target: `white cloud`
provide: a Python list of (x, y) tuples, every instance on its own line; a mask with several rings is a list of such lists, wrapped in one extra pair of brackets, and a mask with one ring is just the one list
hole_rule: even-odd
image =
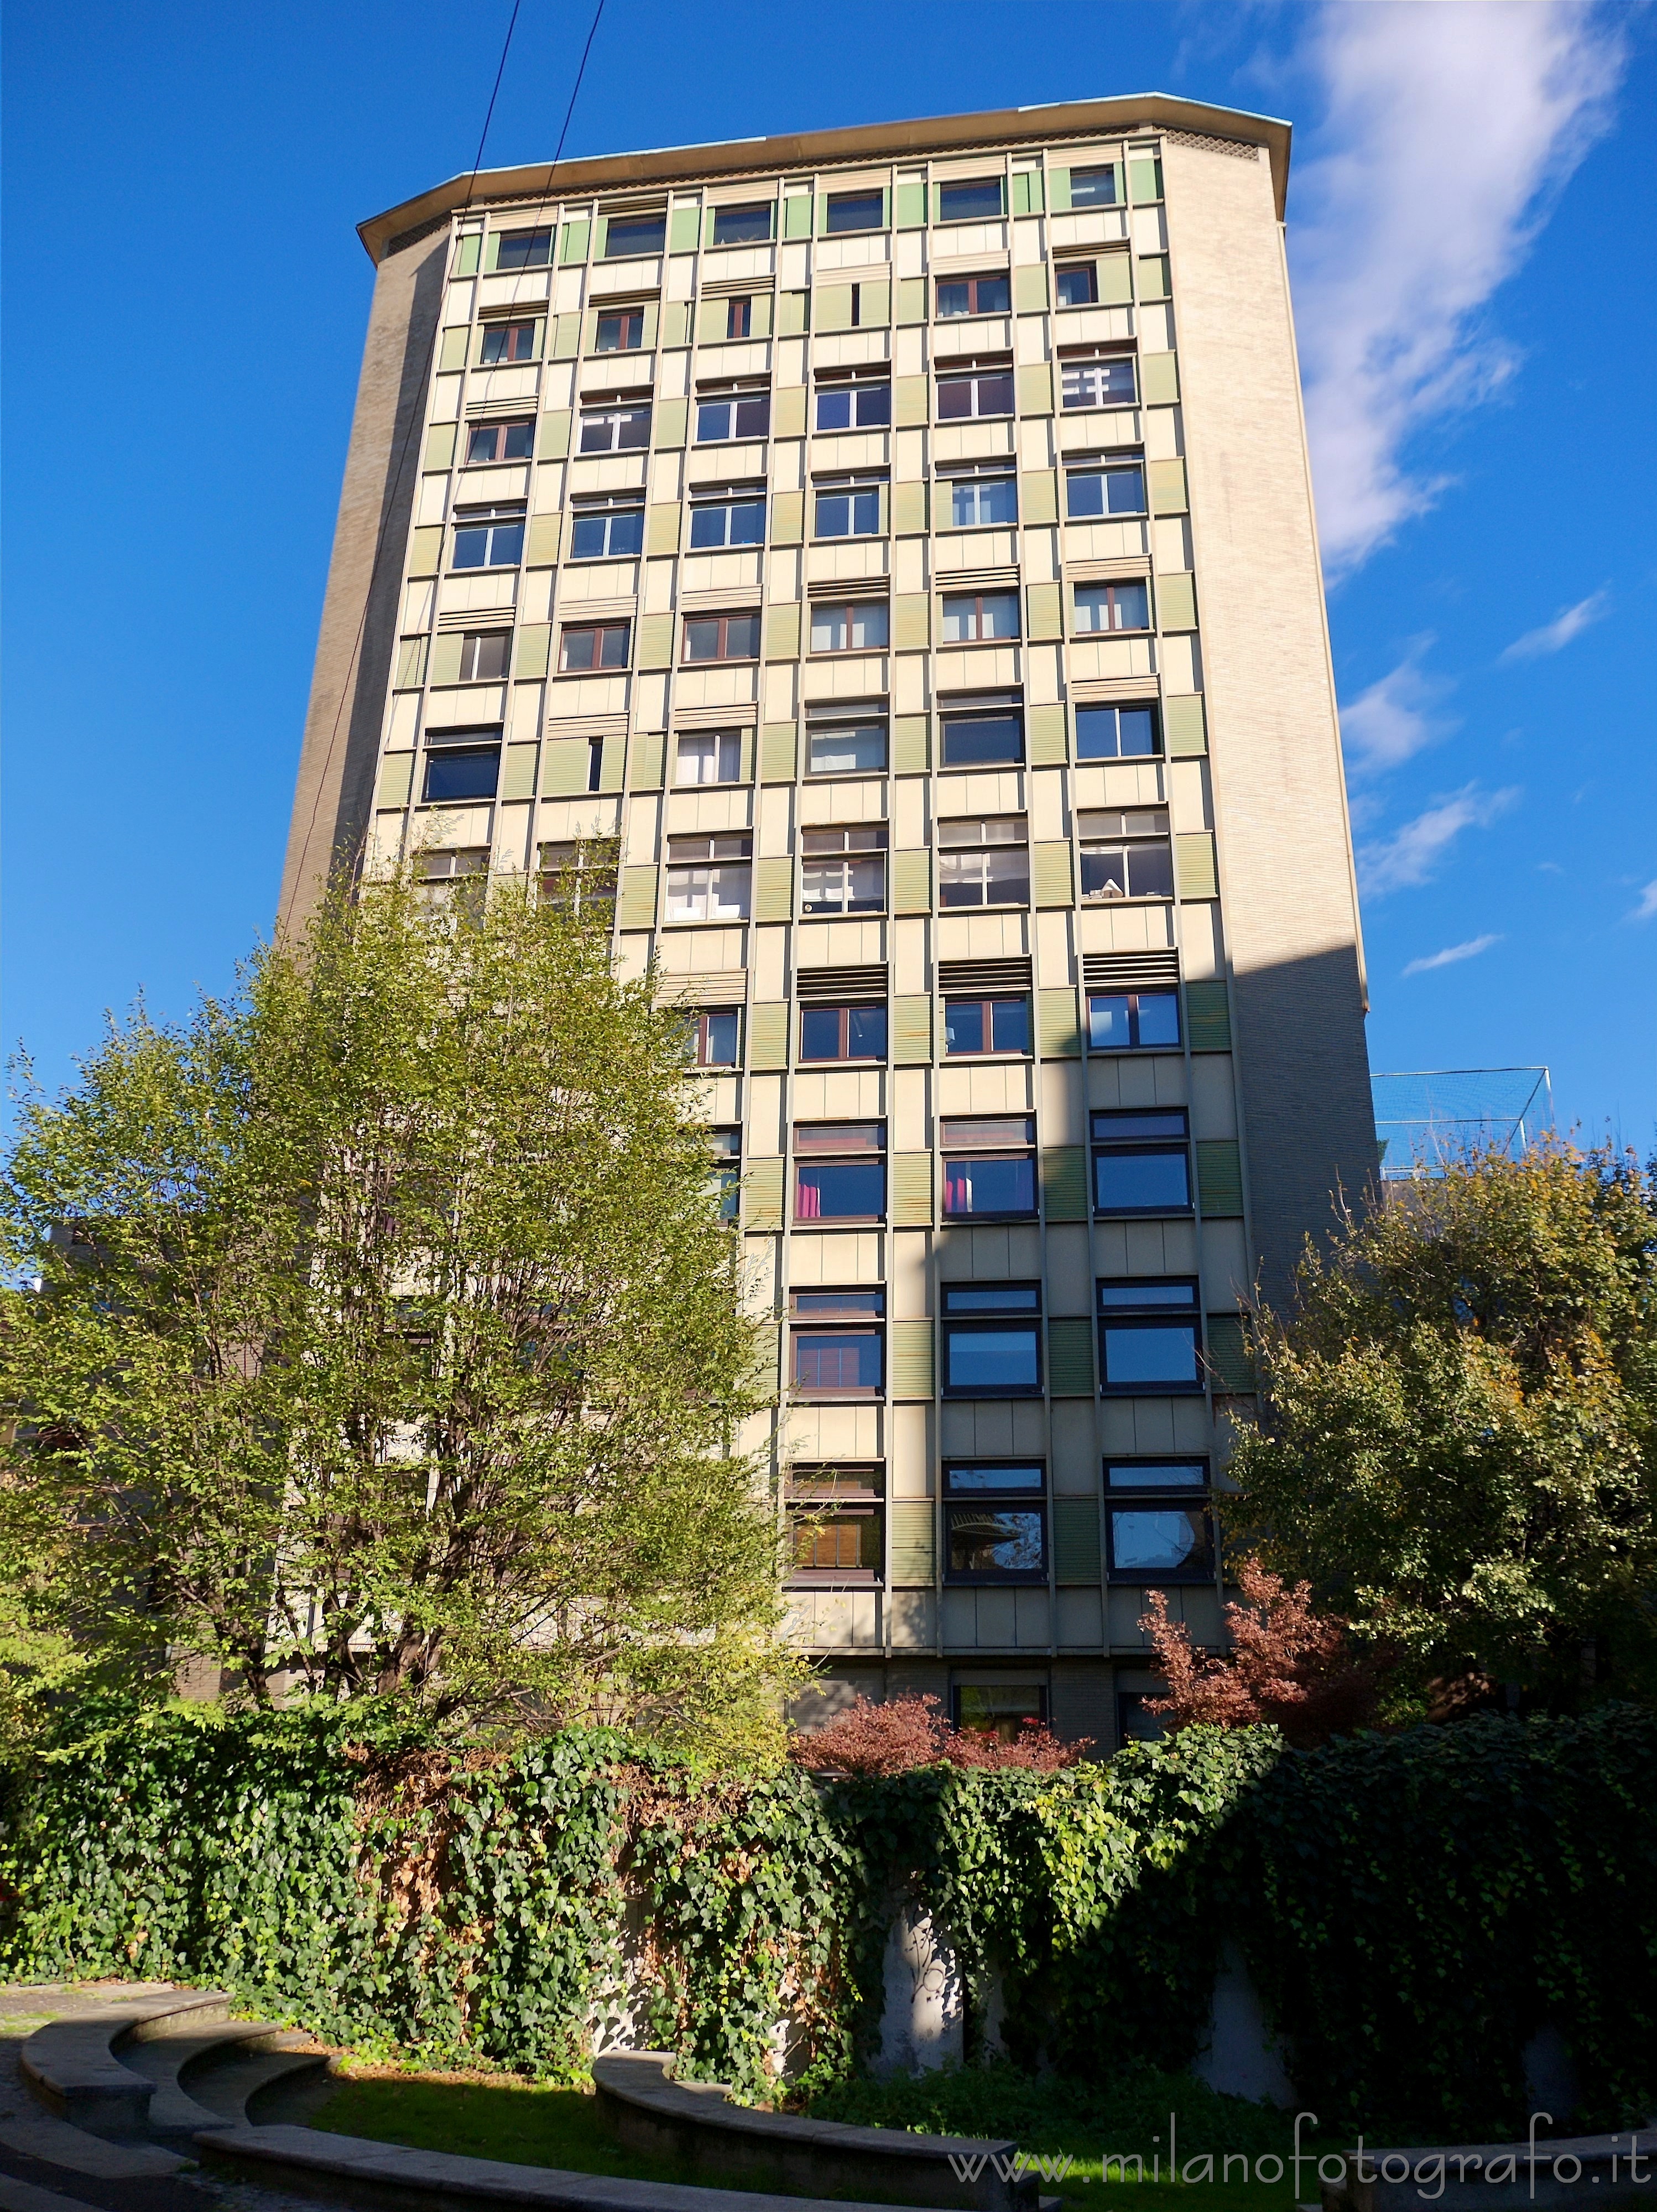
[(1473, 939), (1443, 949), (1435, 954), (1411, 961), (1401, 972), (1405, 977), (1433, 971), (1476, 957), (1502, 940), (1501, 934), (1482, 934)]
[(1451, 844), (1466, 829), (1487, 826), (1516, 803), (1520, 794), (1516, 787), (1486, 793), (1472, 783), (1434, 804), (1386, 839), (1361, 848), (1357, 856), (1364, 891), (1373, 896), (1425, 883)]
[(1426, 636), (1415, 640), (1404, 660), (1340, 709), (1344, 750), (1355, 768), (1377, 771), (1396, 767), (1445, 735), (1454, 725), (1432, 710), (1450, 688), (1447, 682), (1423, 672), (1420, 659), (1433, 641)]
[(1642, 889), (1637, 906), (1625, 918), (1630, 921), (1640, 922), (1657, 918), (1657, 879), (1654, 879)]
[(1314, 30), (1311, 60), (1325, 82), (1328, 106), (1315, 156), (1296, 181), (1289, 234), (1296, 270), (1297, 316), (1323, 550), (1332, 575), (1351, 568), (1435, 500), (1445, 480), (1411, 474), (1401, 455), (1411, 434), (1433, 416), (1484, 397), (1512, 373), (1513, 356), (1478, 325), (1479, 311), (1520, 263), (1558, 191), (1601, 129), (1625, 60), (1626, 35), (1615, 15), (1579, 0), (1390, 0), (1387, 5), (1326, 0)]
[(1508, 646), (1499, 658), (1503, 661), (1536, 658), (1558, 652), (1606, 612), (1609, 593), (1603, 588), (1561, 612), (1552, 622), (1526, 633)]

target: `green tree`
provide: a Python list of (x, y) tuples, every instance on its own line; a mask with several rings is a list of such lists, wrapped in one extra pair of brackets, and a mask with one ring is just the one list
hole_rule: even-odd
[(1278, 1571), (1309, 1579), (1319, 1601), (1346, 1617), (1358, 1635), (1402, 1655), (1406, 1679), (1475, 1672), (1569, 1701), (1611, 1670), (1628, 1686), (1652, 1663), (1657, 1546), (1657, 1183), (1630, 1158), (1551, 1146), (1515, 1159), (1491, 1152), (1393, 1189), (1385, 1207), (1347, 1220), (1326, 1256), (1308, 1249), (1292, 1317), (1261, 1316), (1259, 1335), (1266, 1421), (1241, 1437), (1229, 1470), (1241, 1488), (1226, 1519)]
[(687, 1077), (683, 1020), (611, 971), (606, 924), (510, 884), (482, 902), (440, 904), (403, 878), (331, 901), (300, 939), (256, 951), (228, 1001), (205, 1000), (181, 1029), (136, 1017), (116, 1027), (61, 1101), (29, 1097), (0, 1201), (0, 1237), (13, 1273), (0, 1331), (0, 1395), (15, 1422), (0, 1482), (3, 1556), (27, 1560), (31, 1630), (70, 1630), (112, 1680), (163, 1685), (180, 1650), (221, 1662), (242, 1694), (264, 1702), (292, 1683), (331, 1698), (385, 1693), (458, 1724), (616, 1720), (667, 1736), (780, 1747), (777, 1692), (786, 1682), (775, 1512), (750, 1450), (768, 1394), (755, 1380), (764, 1328), (744, 1314), (738, 1261)]

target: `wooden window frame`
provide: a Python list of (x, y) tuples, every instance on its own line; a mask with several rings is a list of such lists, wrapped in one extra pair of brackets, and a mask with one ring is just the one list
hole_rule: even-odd
[[(462, 467), (496, 465), (506, 461), (519, 462), (533, 459), (535, 419), (531, 415), (466, 424), (466, 451)], [(512, 431), (528, 431), (526, 449), (521, 453), (511, 454), (502, 450)], [(485, 454), (474, 450), (477, 441), (487, 434), (494, 441), (494, 450)]]
[[(496, 232), (497, 244), (495, 259), (495, 270), (502, 273), (517, 273), (525, 270), (551, 267), (555, 226), (549, 228)], [(507, 246), (521, 243), (527, 247), (542, 246), (544, 252), (508, 260), (504, 258)]]
[[(508, 321), (501, 317), (484, 321), (481, 343), (479, 367), (504, 367), (537, 358), (535, 339), (537, 321)], [(507, 350), (494, 361), (487, 357), (489, 337), (503, 331), (507, 340)], [(522, 350), (518, 349), (520, 337), (523, 341)]]
[[(1005, 368), (973, 372), (966, 375), (953, 374), (940, 366), (935, 372), (938, 397), (937, 419), (940, 424), (945, 422), (1006, 418), (1016, 414), (1016, 380), (1012, 365)], [(945, 387), (970, 389), (974, 404), (965, 414), (944, 414), (941, 397)], [(1003, 384), (1006, 388), (1007, 405), (986, 408), (979, 404), (980, 386), (990, 383)]]
[[(799, 1060), (801, 1066), (824, 1066), (884, 1063), (888, 1055), (885, 1043), (879, 1053), (853, 1054), (849, 1049), (852, 1014), (878, 1011), (886, 1020), (889, 1042), (890, 1024), (887, 1000), (852, 1001), (839, 1006), (805, 1005), (799, 1006)], [(839, 1050), (830, 1055), (807, 1053), (804, 1045), (805, 1024), (808, 1017), (822, 1018), (831, 1013), (837, 1018)]]
[[(644, 310), (640, 307), (618, 309), (607, 313), (601, 310), (595, 311), (592, 351), (595, 356), (643, 351)], [(602, 343), (602, 333), (607, 322), (622, 325), (622, 337), (629, 342), (608, 347)]]
[[(1011, 273), (1010, 270), (990, 271), (966, 277), (934, 276), (934, 319), (956, 320), (976, 317), (1004, 317), (1012, 313)], [(969, 302), (964, 309), (944, 311), (938, 301), (944, 287), (965, 285)], [(978, 298), (980, 285), (998, 284), (1005, 287), (1007, 296), (1003, 305), (984, 306)]]
[[(890, 645), (889, 601), (886, 597), (853, 597), (844, 602), (812, 601), (810, 610), (813, 631), (820, 614), (842, 617), (847, 641), (845, 645), (820, 647), (810, 636), (807, 648), (813, 656), (821, 657), (840, 654), (861, 654), (888, 652)], [(877, 607), (886, 617), (887, 636), (877, 643), (851, 643), (852, 619), (855, 609)]]
[[(1023, 636), (1018, 592), (1015, 589), (988, 592), (946, 592), (940, 593), (940, 647), (974, 643), (1000, 644), (1018, 641)], [(983, 631), (984, 605), (986, 599), (1011, 602), (1017, 628), (1003, 635), (986, 636)], [(973, 629), (968, 635), (950, 638), (943, 634), (952, 608), (956, 609), (971, 603)]]
[[(944, 994), (943, 1059), (962, 1060), (967, 1058), (1028, 1059), (1033, 1057), (1033, 1030), (1029, 991), (1000, 993), (986, 996), (959, 992)], [(949, 1013), (950, 1007), (979, 1006), (982, 1033), (992, 1041), (975, 1052), (962, 1051), (951, 1052), (949, 1048)], [(994, 1028), (993, 1014), (995, 1007), (1018, 1004), (1023, 1007), (1027, 1042), (1021, 1048), (998, 1047), (993, 1043)]]
[[(1107, 636), (1147, 635), (1155, 628), (1149, 578), (1073, 581), (1071, 600), (1072, 636), (1078, 639)], [(1079, 619), (1083, 594), (1102, 594), (1106, 606), (1114, 617), (1119, 610), (1119, 595), (1125, 591), (1137, 591), (1144, 595), (1144, 620), (1130, 625), (1113, 620), (1104, 625), (1081, 626)]]
[[(682, 615), (681, 666), (707, 666), (725, 663), (756, 661), (761, 658), (760, 616), (758, 609), (727, 614)], [(713, 654), (692, 656), (689, 649), (692, 624), (715, 624), (718, 633), (719, 651)], [(735, 653), (728, 650), (729, 626), (733, 621), (753, 624), (753, 649)]]
[[(629, 666), (631, 657), (631, 621), (624, 620), (618, 622), (581, 622), (564, 623), (561, 628), (558, 673), (592, 675), (616, 672)], [(595, 640), (594, 658), (586, 665), (572, 665), (568, 657), (571, 639), (589, 635)], [(602, 641), (619, 632), (623, 641), (622, 658), (618, 660), (604, 660)]]

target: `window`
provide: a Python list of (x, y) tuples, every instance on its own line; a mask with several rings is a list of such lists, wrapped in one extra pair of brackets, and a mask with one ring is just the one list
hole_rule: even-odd
[(806, 1468), (795, 1464), (789, 1471), (787, 1496), (790, 1526), (792, 1579), (805, 1583), (871, 1583), (879, 1580), (883, 1569), (883, 1471), (877, 1464)]
[(719, 1197), (719, 1218), (734, 1223), (739, 1216), (741, 1171), (741, 1132), (739, 1127), (720, 1127), (710, 1131), (710, 1148), (713, 1160), (713, 1182)]
[(885, 1210), (884, 1124), (879, 1121), (796, 1124), (794, 1130), (795, 1176), (794, 1216), (797, 1222), (881, 1220)]
[(539, 848), (539, 890), (542, 902), (563, 906), (579, 915), (591, 910), (602, 917), (613, 911), (616, 890), (616, 862), (615, 848), (609, 842), (560, 841), (542, 843)]
[(594, 351), (600, 354), (637, 350), (642, 348), (644, 319), (642, 308), (634, 308), (598, 316)]
[(686, 618), (684, 624), (683, 660), (688, 663), (751, 659), (758, 658), (760, 637), (760, 615), (756, 612), (724, 616)]
[(953, 1717), (956, 1729), (992, 1735), (1006, 1743), (1015, 1742), (1025, 1729), (1045, 1726), (1047, 1711), (1046, 1687), (1041, 1684), (1014, 1685), (975, 1683), (957, 1685), (952, 1693)]
[(1020, 634), (1018, 594), (1014, 592), (946, 594), (943, 599), (943, 641), (946, 643), (1000, 641), (1016, 637)]
[(734, 1008), (699, 1010), (689, 1019), (696, 1066), (703, 1067), (732, 1067), (738, 1064), (740, 1054), (740, 1009)]
[(806, 915), (877, 912), (884, 909), (886, 830), (883, 824), (859, 827), (806, 830), (802, 834), (802, 913)]
[(945, 1003), (945, 1056), (958, 1056), (1002, 1054), (1028, 1054), (1031, 1048), (1029, 998), (1021, 996), (990, 1000), (950, 997)]
[(644, 507), (628, 496), (585, 501), (574, 511), (570, 557), (578, 560), (611, 558), (635, 556), (643, 550)]
[(1202, 1462), (1111, 1462), (1106, 1468), (1108, 1560), (1113, 1580), (1156, 1582), (1212, 1582), (1216, 1565), (1212, 1522), (1207, 1504), (1207, 1469)]
[(533, 458), (534, 425), (533, 419), (475, 424), (468, 429), (464, 465), (468, 466)]
[(1130, 707), (1078, 707), (1076, 712), (1077, 760), (1156, 757), (1161, 752), (1155, 707), (1148, 705)]
[(942, 714), (942, 757), (944, 767), (966, 768), (990, 765), (1022, 763), (1023, 757), (1022, 715), (1017, 712), (976, 712), (944, 708)]
[(713, 212), (712, 244), (716, 246), (769, 242), (773, 233), (774, 204), (768, 202), (733, 207), (718, 207)]
[(837, 1398), (878, 1395), (883, 1386), (883, 1292), (876, 1289), (795, 1291), (791, 1297), (792, 1330), (792, 1380), (797, 1391), (811, 1397)]
[(887, 1047), (888, 1011), (884, 1002), (862, 1006), (802, 1007), (800, 1021), (800, 1055), (801, 1061), (884, 1060)]
[(1118, 1740), (1120, 1744), (1161, 1742), (1166, 1741), (1168, 1733), (1165, 1715), (1147, 1710), (1150, 1700), (1166, 1696), (1166, 1686), (1155, 1691), (1119, 1691), (1116, 1697)]
[(534, 358), (537, 325), (534, 321), (513, 323), (498, 322), (483, 325), (481, 336), (480, 364), (487, 367), (526, 361)]
[(944, 1211), (946, 1217), (1030, 1217), (1036, 1212), (1034, 1117), (1012, 1115), (996, 1117), (947, 1118), (943, 1121), (944, 1175)]
[(887, 733), (885, 722), (871, 720), (808, 729), (808, 772), (814, 775), (882, 773), (885, 769), (887, 758)]
[(742, 391), (698, 398), (696, 443), (724, 442), (764, 438), (768, 433), (770, 396), (768, 389)]
[(1010, 366), (998, 366), (968, 374), (939, 375), (938, 380), (938, 415), (940, 421), (1011, 415), (1014, 405), (1014, 381)]
[(818, 604), (811, 608), (810, 650), (814, 653), (859, 652), (885, 649), (889, 641), (889, 604), (883, 599), (853, 601), (846, 605)]
[(693, 501), (691, 511), (691, 544), (693, 550), (764, 543), (766, 507), (763, 486), (725, 490), (719, 497)]
[(1083, 520), (1122, 514), (1143, 514), (1145, 511), (1144, 475), (1142, 464), (1136, 460), (1127, 464), (1070, 470), (1066, 478), (1066, 513), (1069, 519)]
[(1084, 811), (1080, 815), (1082, 897), (1084, 901), (1147, 898), (1172, 899), (1174, 891), (1172, 850), (1167, 808)]
[(1120, 355), (1085, 361), (1065, 361), (1061, 367), (1061, 404), (1065, 410), (1131, 406), (1134, 404), (1136, 391), (1133, 358)]
[(1188, 1214), (1192, 1205), (1186, 1111), (1179, 1109), (1096, 1112), (1091, 1117), (1096, 1210), (1100, 1213), (1118, 1216)]
[(678, 738), (675, 781), (679, 787), (735, 782), (741, 780), (741, 734), (734, 730), (683, 734)]
[(674, 922), (730, 921), (746, 918), (750, 907), (751, 837), (746, 833), (674, 836), (668, 840), (667, 921)]
[(549, 229), (499, 234), (495, 268), (502, 272), (550, 265), (553, 233)]
[(665, 241), (665, 214), (636, 216), (610, 216), (606, 225), (604, 259), (653, 255), (663, 252)]
[(945, 908), (1029, 904), (1029, 875), (1025, 817), (1019, 816), (939, 821), (934, 829), (938, 852), (940, 906)]
[(560, 672), (578, 672), (625, 668), (628, 661), (630, 623), (625, 622), (564, 626), (561, 632), (559, 664)]
[(1044, 1467), (1039, 1462), (999, 1463), (946, 1462), (944, 1471), (946, 1533), (946, 1580), (966, 1583), (1045, 1582), (1047, 1571)]
[(507, 676), (513, 633), (507, 629), (464, 634), (461, 641), (460, 680), (464, 682), (497, 680)]
[(814, 537), (820, 538), (873, 536), (881, 534), (883, 478), (846, 476), (817, 478), (814, 487)]
[(1088, 994), (1089, 1048), (1095, 1051), (1132, 1050), (1176, 1048), (1181, 1044), (1177, 992), (1170, 990)]
[(1096, 303), (1098, 295), (1096, 264), (1089, 262), (1061, 266), (1056, 271), (1057, 305), (1059, 308), (1084, 307)]
[(428, 803), (450, 803), (492, 799), (496, 793), (501, 751), (501, 733), (498, 727), (428, 732), (422, 799)]
[(944, 1285), (942, 1293), (943, 1380), (945, 1396), (1022, 1396), (1039, 1395), (1041, 1384), (1040, 1340), (1040, 1288), (1035, 1284), (986, 1285)]
[(1150, 628), (1149, 590), (1144, 581), (1128, 581), (1076, 585), (1074, 592), (1074, 628), (1077, 635), (1114, 631), (1143, 631)]
[(751, 334), (752, 305), (751, 295), (731, 296), (727, 301), (725, 338), (731, 340), (747, 339)]
[(962, 183), (941, 185), (938, 192), (938, 222), (944, 223), (999, 220), (1004, 211), (1005, 179), (998, 176)]
[(461, 510), (456, 516), (452, 565), (457, 570), (517, 566), (521, 560), (525, 532), (524, 510), (520, 505), (508, 507), (477, 507)]
[(1011, 473), (956, 477), (949, 480), (950, 526), (958, 528), (1017, 524), (1017, 516), (1016, 479)]
[(890, 420), (890, 385), (883, 372), (880, 380), (859, 380), (819, 385), (816, 393), (815, 428), (822, 432), (887, 427)]
[(1185, 1279), (1120, 1279), (1099, 1281), (1102, 1389), (1108, 1394), (1145, 1394), (1196, 1393), (1202, 1389), (1197, 1282)]
[(489, 847), (462, 848), (453, 848), (420, 853), (415, 857), (415, 873), (421, 899), (427, 903), (446, 905), (458, 899), (473, 908), (485, 889), (489, 860)]
[(974, 315), (1008, 313), (1011, 310), (1011, 277), (1006, 270), (998, 273), (961, 279), (936, 281), (936, 313), (939, 319)]
[(825, 234), (830, 235), (883, 228), (885, 225), (885, 197), (883, 191), (832, 193), (827, 196), (824, 221)]
[(1117, 171), (1114, 165), (1093, 168), (1072, 169), (1069, 174), (1071, 209), (1117, 204)]
[(583, 454), (644, 449), (649, 445), (652, 410), (648, 402), (643, 404), (584, 409), (581, 414), (579, 449)]

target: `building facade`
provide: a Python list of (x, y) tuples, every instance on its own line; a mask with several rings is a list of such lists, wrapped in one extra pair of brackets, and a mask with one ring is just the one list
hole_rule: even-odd
[(1244, 1311), (1375, 1176), (1357, 914), (1283, 244), (1286, 125), (1152, 95), (584, 161), (456, 180), (362, 227), (378, 274), (295, 806), (283, 912), (302, 915), (332, 866), (413, 860), (428, 879), (538, 871), (564, 890), (584, 839), (616, 839), (616, 957), (683, 1003), (785, 1395), (776, 1442), (796, 1542), (797, 1630), (822, 1665), (821, 1711), (853, 1692), (935, 1691), (963, 1721), (1008, 1725), (1027, 1713), (1110, 1745), (1153, 1686), (1138, 1623), (1148, 1585), (1211, 1642), (1221, 1597), (1210, 1505), (1231, 1416), (1253, 1407)]

